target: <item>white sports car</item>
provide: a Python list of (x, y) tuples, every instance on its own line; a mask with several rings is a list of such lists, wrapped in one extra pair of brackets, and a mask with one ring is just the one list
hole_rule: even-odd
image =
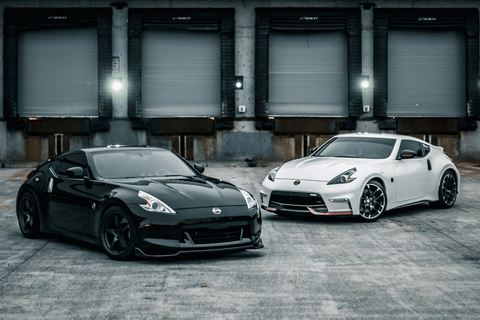
[(427, 201), (435, 208), (449, 208), (453, 206), (460, 188), (460, 174), (450, 158), (444, 153), (442, 148), (413, 137), (393, 134), (380, 134), (357, 133), (336, 135), (319, 148), (313, 148), (310, 156), (290, 161), (270, 171), (262, 184), (261, 194), (262, 208), (280, 215), (331, 215), (356, 216), (365, 221), (373, 221), (379, 218), (386, 210)]

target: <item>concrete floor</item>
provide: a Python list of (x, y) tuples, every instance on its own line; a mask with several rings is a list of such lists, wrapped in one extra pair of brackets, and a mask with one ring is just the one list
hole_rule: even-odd
[[(96, 247), (64, 238), (52, 237), (30, 240), (23, 237), (18, 228), (15, 211), (15, 194), (29, 169), (0, 169), (0, 319), (332, 319), (480, 319), (480, 169), (469, 163), (459, 163), (462, 174), (462, 188), (455, 206), (448, 210), (435, 210), (424, 204), (388, 212), (375, 223), (359, 223), (346, 219), (296, 219), (280, 217), (264, 211), (263, 238), (265, 249), (224, 254), (201, 255), (162, 259), (139, 258), (129, 262), (113, 262)], [(271, 167), (250, 168), (238, 163), (210, 163), (205, 173), (234, 183), (258, 195), (261, 182)]]

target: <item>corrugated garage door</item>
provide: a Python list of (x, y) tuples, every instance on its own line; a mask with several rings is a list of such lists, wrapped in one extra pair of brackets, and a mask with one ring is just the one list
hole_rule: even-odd
[(219, 32), (206, 32), (154, 30), (145, 30), (142, 35), (142, 113), (143, 117), (202, 116), (215, 117), (221, 115), (221, 40)]
[(284, 115), (307, 115), (311, 116), (344, 117), (348, 116), (348, 56), (347, 35), (343, 32), (322, 32), (320, 33), (271, 33), (269, 40), (269, 115), (273, 116)]
[(48, 29), (20, 32), (18, 39), (18, 112), (21, 117), (98, 117), (98, 41), (96, 28), (72, 28), (70, 29)]
[(389, 30), (388, 41), (388, 116), (395, 116), (460, 117), (464, 117), (466, 113), (466, 44), (465, 35), (459, 31), (431, 31)]

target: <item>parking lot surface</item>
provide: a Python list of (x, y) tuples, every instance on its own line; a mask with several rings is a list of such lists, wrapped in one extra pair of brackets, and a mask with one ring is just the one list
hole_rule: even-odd
[[(480, 319), (480, 168), (471, 163), (457, 163), (462, 175), (461, 191), (454, 208), (446, 210), (436, 210), (425, 204), (389, 211), (375, 223), (359, 223), (350, 219), (334, 218), (299, 219), (281, 217), (263, 210), (263, 233), (264, 249), (223, 254), (207, 254), (158, 259), (140, 258), (126, 262), (112, 261), (97, 247), (61, 237), (47, 235), (40, 239), (31, 240), (23, 237), (18, 227), (15, 210), (16, 192), (30, 168), (0, 169), (0, 319), (379, 319)], [(261, 182), (272, 166), (250, 168), (243, 163), (209, 163), (205, 174), (229, 181), (248, 190), (258, 197)]]

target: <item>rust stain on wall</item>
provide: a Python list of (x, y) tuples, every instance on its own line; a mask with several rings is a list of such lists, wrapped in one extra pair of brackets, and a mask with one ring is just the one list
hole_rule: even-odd
[(26, 159), (24, 160), (31, 162), (38, 162), (44, 160), (45, 154), (44, 146), (48, 145), (48, 137), (42, 136), (28, 136), (26, 140)]

